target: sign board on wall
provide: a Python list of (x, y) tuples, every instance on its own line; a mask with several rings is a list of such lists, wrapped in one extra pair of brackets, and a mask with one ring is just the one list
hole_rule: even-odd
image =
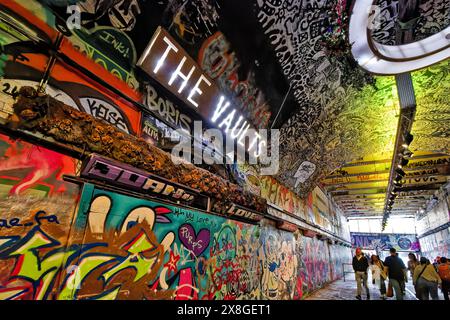
[(217, 203), (214, 199), (210, 199), (212, 200), (211, 211), (220, 215), (226, 216), (232, 219), (244, 220), (244, 221), (252, 223), (257, 223), (262, 220), (264, 216), (263, 213), (258, 212), (242, 206), (233, 203), (226, 207), (221, 207), (218, 202)]
[(245, 138), (248, 134), (251, 124), (243, 116), (220, 91), (219, 87), (201, 69), (198, 65), (176, 41), (172, 38), (170, 34), (159, 26), (137, 64), (137, 65), (151, 77), (155, 79), (164, 87), (175, 95), (181, 100), (216, 126), (226, 132), (228, 137), (234, 140), (248, 151), (255, 151), (267, 143), (261, 139), (257, 133), (253, 133), (250, 137), (248, 146), (245, 145)]
[(420, 251), (419, 242), (415, 235), (411, 234), (390, 234), (368, 233), (351, 233), (351, 241), (353, 247), (360, 247), (364, 249), (379, 250), (387, 250), (390, 248), (394, 248), (399, 251)]
[(234, 204), (226, 211), (229, 217), (237, 217), (257, 222), (261, 220), (262, 220), (263, 216), (259, 213), (244, 207), (240, 206), (236, 204)]
[(278, 221), (277, 224), (277, 228), (280, 229), (291, 232), (294, 232), (298, 230), (298, 226), (294, 224), (284, 221)]
[(110, 184), (131, 190), (153, 195), (178, 201), (191, 202), (196, 198), (200, 196), (200, 192), (191, 188), (167, 180), (158, 176), (150, 174), (142, 170), (137, 169), (131, 166), (108, 159), (94, 155), (83, 166), (81, 176), (91, 179), (95, 179), (104, 181)]

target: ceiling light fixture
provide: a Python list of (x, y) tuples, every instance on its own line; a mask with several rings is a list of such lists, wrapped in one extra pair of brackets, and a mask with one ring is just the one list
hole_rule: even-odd
[(406, 148), (403, 152), (402, 154), (404, 157), (408, 157), (409, 158), (413, 157), (413, 152)]
[(405, 135), (404, 139), (404, 143), (401, 145), (405, 148), (408, 148), (411, 143), (413, 139), (413, 135), (411, 133), (407, 132)]
[(409, 162), (409, 160), (404, 158), (403, 157), (400, 161), (400, 164), (402, 167), (407, 165)]
[(399, 175), (403, 177), (407, 174), (400, 168), (396, 168), (398, 169), (395, 169), (395, 172)]
[(375, 41), (373, 38), (373, 33), (374, 21), (377, 21), (377, 12), (373, 10), (374, 0), (359, 0), (354, 2), (349, 20), (349, 41), (352, 45), (351, 50), (355, 59), (361, 67), (372, 73), (384, 75), (393, 75), (421, 69), (447, 59), (450, 57), (450, 51), (448, 35), (450, 32), (450, 26), (432, 35), (421, 40), (405, 44), (397, 45), (385, 45)]

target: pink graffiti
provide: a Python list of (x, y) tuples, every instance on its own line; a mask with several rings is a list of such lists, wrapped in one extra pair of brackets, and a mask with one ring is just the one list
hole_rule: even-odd
[[(50, 194), (57, 193), (63, 193), (67, 191), (62, 178), (63, 174), (73, 174), (75, 171), (75, 163), (71, 158), (53, 151), (33, 145), (25, 142), (9, 141), (6, 136), (0, 134), (0, 141), (8, 142), (9, 146), (4, 153), (0, 161), (0, 172), (15, 170), (24, 170), (29, 171), (24, 178), (9, 191), (9, 195), (18, 195), (38, 184), (44, 185), (50, 188)], [(45, 180), (54, 177), (55, 180), (47, 182)]]

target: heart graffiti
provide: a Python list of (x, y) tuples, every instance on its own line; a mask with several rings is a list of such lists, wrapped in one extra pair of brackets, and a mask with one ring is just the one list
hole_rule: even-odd
[(189, 224), (184, 224), (179, 228), (178, 233), (180, 240), (185, 247), (189, 250), (193, 252), (195, 256), (200, 256), (207, 248), (209, 244), (210, 240), (210, 231), (206, 229), (201, 229), (196, 235), (194, 228)]

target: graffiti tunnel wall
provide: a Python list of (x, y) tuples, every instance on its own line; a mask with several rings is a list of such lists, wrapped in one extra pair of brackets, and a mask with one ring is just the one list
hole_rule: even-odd
[[(253, 299), (300, 299), (333, 279), (341, 276), (341, 262), (350, 260), (349, 249), (329, 244), (325, 241), (276, 229), (266, 220), (261, 226), (238, 222), (197, 211), (108, 191), (86, 184), (83, 189), (76, 216), (73, 210), (73, 200), (56, 195), (29, 202), (26, 194), (19, 195), (26, 206), (18, 208), (16, 212), (8, 221), (12, 226), (2, 227), (0, 252), (1, 280), (0, 298), (5, 299)], [(2, 216), (8, 210), (2, 209)], [(65, 182), (67, 189), (71, 184)], [(16, 195), (7, 198), (15, 199)]]

